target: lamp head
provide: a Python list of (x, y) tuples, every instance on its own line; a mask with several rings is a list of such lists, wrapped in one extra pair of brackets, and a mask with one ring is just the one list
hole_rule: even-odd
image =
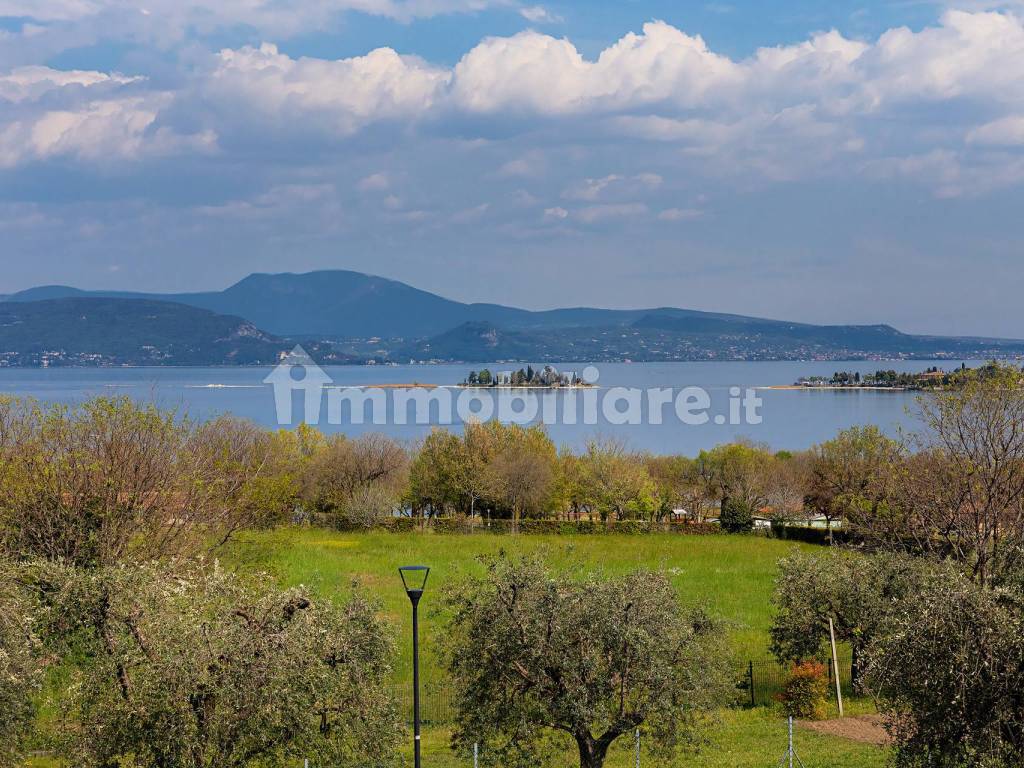
[(402, 579), (404, 588), (412, 601), (417, 602), (422, 595), (426, 585), (430, 570), (430, 567), (419, 565), (398, 567), (399, 573)]

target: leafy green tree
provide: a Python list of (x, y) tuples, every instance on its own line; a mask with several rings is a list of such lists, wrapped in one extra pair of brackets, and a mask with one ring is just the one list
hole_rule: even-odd
[(687, 509), (692, 515), (699, 510), (694, 509), (693, 481), (693, 461), (687, 457), (678, 455), (659, 456), (644, 455), (641, 460), (649, 476), (654, 484), (655, 494), (656, 515), (658, 519), (663, 519), (672, 513), (673, 509), (682, 508)]
[(1024, 380), (1018, 367), (991, 363), (983, 368), (958, 374), (956, 386), (919, 397), (919, 417), (924, 426), (908, 441), (915, 452), (907, 461), (887, 465), (880, 494), (887, 503), (882, 510), (868, 510), (853, 520), (858, 533), (874, 546), (926, 554), (939, 558), (952, 558), (964, 564), (978, 583), (996, 587), (1024, 569)]
[(351, 525), (364, 526), (391, 515), (399, 504), (408, 482), (409, 458), (404, 448), (398, 442), (378, 433), (369, 433), (350, 439), (344, 435), (332, 435), (325, 447), (310, 458), (306, 482), (306, 496), (313, 507)]
[(444, 514), (464, 508), (462, 480), (468, 458), (465, 454), (465, 446), (459, 436), (447, 430), (435, 428), (424, 440), (414, 455), (410, 465), (407, 498), (413, 510), (421, 514)]
[(401, 725), (389, 692), (391, 648), (370, 604), (355, 595), (339, 608), (300, 589), (280, 591), (213, 567), (156, 564), (85, 571), (47, 566), (39, 577), (42, 591), (63, 622), (79, 626), (77, 647), (84, 656), (77, 679), (65, 691), (66, 738), (62, 750), (71, 765), (100, 768), (128, 763), (139, 768), (283, 767), (307, 756), (318, 764), (356, 767), (392, 765)]
[(611, 518), (621, 520), (653, 518), (659, 506), (657, 487), (649, 474), (642, 457), (627, 453), (621, 444), (611, 441), (590, 441), (580, 459), (584, 497), (589, 508), (598, 514), (603, 522)]
[(697, 459), (701, 480), (708, 498), (716, 501), (723, 509), (729, 499), (739, 500), (753, 515), (768, 504), (768, 481), (773, 465), (774, 457), (765, 447), (744, 442), (738, 442), (719, 446), (709, 451), (701, 451)]
[(701, 714), (724, 701), (729, 687), (719, 629), (702, 611), (684, 612), (668, 580), (658, 573), (638, 572), (613, 580), (575, 580), (550, 572), (538, 559), (512, 561), (503, 558), (489, 561), (487, 575), (462, 584), (448, 596), (453, 618), (449, 650), (450, 668), (459, 706), (453, 745), (463, 748), (480, 741), (488, 765), (535, 767), (551, 738), (577, 746), (581, 768), (601, 768), (614, 741), (641, 725), (647, 733), (647, 743), (667, 754), (700, 735)]
[(484, 504), (488, 505), (494, 514), (511, 518), (515, 524), (524, 517), (540, 517), (554, 509), (559, 502), (557, 495), (560, 485), (558, 481), (559, 462), (556, 448), (542, 426), (524, 426), (490, 421), (465, 434), (467, 439), (486, 446), (488, 457), (482, 469), (484, 481)]

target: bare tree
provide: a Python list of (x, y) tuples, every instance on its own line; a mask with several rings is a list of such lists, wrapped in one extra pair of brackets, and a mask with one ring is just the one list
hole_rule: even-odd
[(121, 399), (98, 398), (74, 407), (59, 405), (45, 406), (32, 402), (7, 402), (0, 411), (0, 532), (5, 548), (13, 554), (66, 560), (81, 565), (96, 565), (194, 552), (222, 542), (250, 519), (253, 510), (237, 503), (242, 488), (264, 468), (262, 432), (237, 422), (219, 421), (200, 427), (175, 413)]
[(888, 463), (872, 495), (883, 502), (857, 513), (855, 523), (868, 540), (879, 545), (953, 558), (967, 565), (978, 584), (993, 586), (1021, 571), (1024, 566), (1024, 390), (1020, 371), (1014, 367), (994, 365), (967, 375), (956, 388), (927, 395), (919, 399), (919, 415), (924, 427), (909, 439), (916, 452), (908, 461)]

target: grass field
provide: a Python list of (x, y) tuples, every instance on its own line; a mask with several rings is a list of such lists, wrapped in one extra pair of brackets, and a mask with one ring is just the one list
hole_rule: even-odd
[[(683, 602), (701, 603), (727, 622), (729, 632), (721, 650), (742, 663), (767, 657), (767, 631), (771, 618), (771, 594), (778, 559), (802, 544), (748, 536), (623, 535), (559, 536), (438, 535), (429, 533), (338, 533), (324, 530), (292, 528), (244, 535), (232, 544), (223, 559), (229, 566), (268, 572), (282, 587), (303, 584), (319, 594), (343, 599), (354, 582), (379, 603), (400, 641), (395, 669), (395, 684), (407, 685), (411, 676), (410, 609), (396, 569), (403, 564), (425, 564), (433, 568), (421, 612), (424, 684), (443, 682), (437, 650), (446, 619), (438, 610), (440, 589), (465, 575), (482, 573), (479, 555), (539, 553), (557, 568), (581, 567), (614, 575), (638, 568), (663, 569), (669, 574)], [(700, 766), (704, 768), (748, 768), (776, 766), (786, 747), (785, 723), (779, 710), (772, 707), (721, 710), (708, 734), (710, 743), (695, 754), (684, 755), (672, 763), (644, 755), (642, 766)], [(797, 729), (797, 747), (805, 767), (881, 768), (889, 762), (889, 752), (877, 747)], [(464, 768), (472, 765), (471, 755), (454, 755), (448, 747), (448, 730), (442, 726), (424, 729), (424, 765), (428, 768)], [(612, 754), (607, 768), (633, 767), (632, 752), (622, 748)], [(568, 744), (563, 757), (542, 768), (568, 768), (578, 764), (574, 749)], [(41, 758), (30, 764), (35, 768), (55, 768), (58, 764)], [(864, 711), (866, 703), (851, 702), (850, 709)]]
[[(722, 653), (735, 653), (742, 661), (767, 657), (767, 630), (770, 623), (770, 603), (777, 560), (801, 544), (750, 536), (623, 535), (563, 536), (438, 535), (427, 533), (366, 533), (342, 534), (316, 529), (280, 529), (274, 532), (243, 535), (231, 548), (228, 561), (271, 573), (282, 586), (303, 584), (321, 595), (345, 595), (355, 581), (379, 603), (405, 639), (411, 630), (409, 605), (396, 569), (403, 564), (426, 564), (432, 568), (427, 592), (422, 603), (423, 662), (426, 678), (435, 676), (438, 662), (432, 653), (434, 634), (443, 631), (443, 616), (433, 615), (441, 588), (452, 581), (484, 570), (476, 558), (504, 551), (511, 555), (540, 552), (549, 562), (559, 568), (580, 567), (616, 575), (638, 568), (663, 569), (668, 572), (683, 601), (703, 604), (728, 623), (728, 642)], [(402, 643), (396, 672), (401, 680), (407, 679), (411, 663), (409, 643)]]

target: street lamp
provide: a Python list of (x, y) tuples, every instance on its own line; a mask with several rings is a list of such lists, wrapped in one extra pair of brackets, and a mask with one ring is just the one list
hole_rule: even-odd
[(398, 569), (404, 586), (412, 605), (413, 661), (414, 715), (414, 768), (421, 768), (420, 702), (419, 691), (419, 655), (418, 632), (418, 605), (425, 588), (430, 569), (426, 566), (403, 566)]

